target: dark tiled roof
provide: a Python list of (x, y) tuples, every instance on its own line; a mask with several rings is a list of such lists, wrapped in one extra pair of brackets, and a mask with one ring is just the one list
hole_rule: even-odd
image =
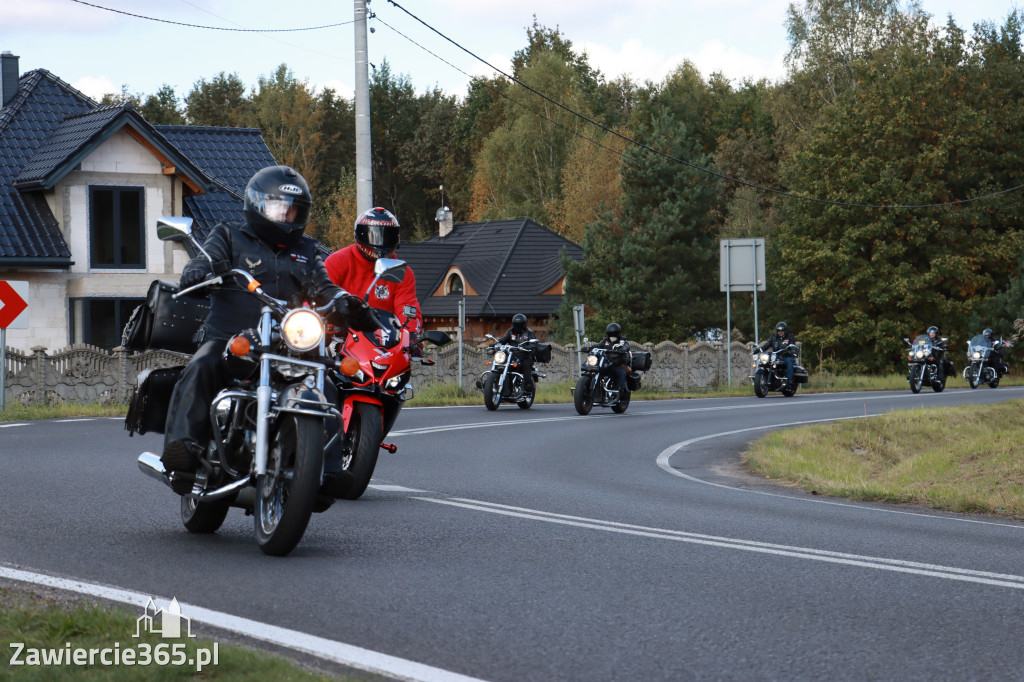
[(96, 109), (66, 118), (34, 152), (15, 179), (15, 184), (22, 187), (34, 185), (41, 188), (47, 178), (56, 173), (58, 168), (100, 135), (112, 121), (124, 113), (124, 105), (113, 105)]
[(527, 218), (510, 220), (459, 224), (452, 233), (442, 238), (436, 236), (422, 242), (401, 246), (399, 257), (408, 261), (417, 277), (417, 294), (425, 316), (453, 316), (457, 314), (459, 296), (430, 296), (441, 284), (441, 279), (451, 265), (457, 265), (477, 296), (466, 296), (466, 315), (483, 317), (507, 317), (519, 312), (532, 316), (548, 316), (561, 304), (562, 295), (541, 295), (559, 281), (563, 274), (558, 257), (563, 249), (574, 259), (583, 260), (582, 248), (547, 228)]
[(36, 192), (19, 192), (12, 184), (36, 151), (60, 126), (67, 116), (87, 112), (96, 107), (96, 103), (45, 70), (36, 70), (24, 74), (19, 81), (19, 92), (8, 105), (0, 110), (0, 265), (23, 265), (70, 266), (71, 253), (45, 200)]

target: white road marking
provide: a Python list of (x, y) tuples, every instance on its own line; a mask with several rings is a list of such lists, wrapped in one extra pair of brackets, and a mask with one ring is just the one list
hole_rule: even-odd
[(655, 539), (673, 541), (817, 561), (1001, 587), (1024, 590), (1024, 576), (1020, 576), (901, 560), (852, 554), (694, 533), (669, 529), (655, 528), (554, 513), (463, 498), (446, 499), (419, 497), (412, 499), (506, 516)]
[(9, 423), (5, 424), (0, 424), (0, 428), (10, 428), (15, 427), (26, 426), (29, 424), (27, 423)]
[[(377, 674), (415, 682), (482, 682), (482, 680), (347, 644), (288, 629), (270, 625), (193, 605), (179, 601), (182, 614), (195, 621), (264, 641), (315, 657)], [(151, 595), (82, 581), (64, 579), (42, 574), (0, 566), (0, 577), (18, 581), (47, 586), (128, 604), (144, 609)], [(159, 609), (168, 608), (171, 600), (163, 598), (153, 598)]]
[(57, 423), (63, 423), (78, 422), (91, 421), (95, 418), (70, 418), (66, 419), (57, 420)]
[(388, 492), (419, 493), (424, 493), (429, 491), (396, 485), (384, 484), (375, 484), (371, 483), (367, 486), (372, 489)]

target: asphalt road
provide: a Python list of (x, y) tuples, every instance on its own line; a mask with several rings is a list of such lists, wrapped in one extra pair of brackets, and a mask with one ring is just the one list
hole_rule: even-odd
[(360, 501), (340, 503), (313, 518), (301, 545), (287, 558), (264, 557), (252, 540), (252, 519), (233, 509), (219, 534), (192, 536), (180, 525), (177, 496), (139, 472), (134, 461), (141, 450), (159, 451), (160, 436), (128, 438), (119, 420), (49, 421), (0, 426), (0, 498), (5, 517), (0, 527), (0, 564), (164, 596), (486, 680), (848, 680), (1024, 679), (1024, 647), (1018, 625), (1024, 620), (1024, 525), (1000, 520), (829, 499), (772, 486), (739, 471), (738, 452), (767, 428), (800, 422), (878, 414), (892, 409), (973, 403), (982, 411), (991, 402), (1024, 397), (1024, 387), (978, 388), (913, 395), (908, 392), (634, 402), (624, 416), (599, 408), (580, 418), (569, 403), (488, 412), (482, 407), (409, 409), (399, 417), (395, 455), (382, 454), (372, 486)]

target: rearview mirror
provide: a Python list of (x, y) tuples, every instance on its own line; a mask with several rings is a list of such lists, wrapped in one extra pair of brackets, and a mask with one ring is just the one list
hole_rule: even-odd
[(445, 332), (436, 330), (431, 330), (423, 332), (422, 337), (425, 342), (429, 342), (437, 346), (442, 346), (451, 342), (451, 336)]
[(376, 277), (382, 280), (396, 283), (400, 283), (404, 280), (407, 268), (407, 264), (403, 261), (395, 259), (380, 258), (375, 261), (374, 270)]
[(188, 241), (191, 237), (193, 221), (192, 218), (171, 216), (173, 217), (160, 217), (157, 221), (157, 238), (163, 241)]

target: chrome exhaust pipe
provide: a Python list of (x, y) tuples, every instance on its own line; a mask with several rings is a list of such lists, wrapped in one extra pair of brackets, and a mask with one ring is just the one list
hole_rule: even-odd
[(169, 487), (171, 486), (171, 482), (169, 473), (165, 468), (159, 457), (155, 454), (150, 452), (144, 452), (138, 458), (138, 466), (141, 472), (163, 483)]
[(190, 496), (200, 502), (207, 502), (219, 500), (231, 496), (249, 485), (249, 478), (242, 478), (220, 488), (214, 490), (201, 492), (197, 494), (190, 494)]

